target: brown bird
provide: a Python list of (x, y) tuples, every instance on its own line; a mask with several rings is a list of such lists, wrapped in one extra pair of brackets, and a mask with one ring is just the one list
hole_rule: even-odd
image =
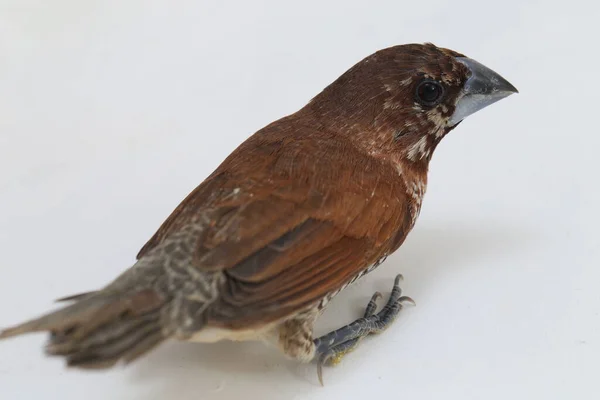
[(207, 342), (222, 340), (262, 340), (275, 343), (286, 356), (302, 361), (317, 360), (319, 365), (338, 360), (364, 336), (384, 329), (411, 298), (401, 296), (398, 277), (386, 305), (376, 314), (376, 293), (362, 318), (321, 338), (313, 338), (313, 323), (333, 296), (373, 269), (400, 247), (417, 219), (426, 187), (428, 164), (439, 141), (469, 115), (517, 91), (515, 87), (493, 71), (462, 54), (430, 44), (410, 44), (383, 49), (360, 61), (295, 113), (267, 125), (244, 142), (177, 207), (137, 255), (137, 262), (103, 289), (62, 299), (72, 304), (44, 316), (0, 332), (0, 339), (30, 332), (50, 331), (46, 353), (65, 357), (68, 366), (104, 368), (121, 361), (130, 362), (167, 339)]

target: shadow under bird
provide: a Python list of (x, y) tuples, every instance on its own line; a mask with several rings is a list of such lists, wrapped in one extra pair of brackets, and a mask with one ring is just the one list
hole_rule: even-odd
[(184, 199), (139, 252), (136, 263), (100, 290), (60, 299), (71, 303), (56, 311), (0, 332), (0, 339), (31, 332), (49, 331), (46, 353), (64, 357), (69, 367), (104, 368), (121, 362), (130, 362), (170, 338), (184, 341), (261, 340), (275, 344), (286, 356), (305, 362), (317, 360), (321, 382), (321, 365), (335, 363), (366, 335), (383, 330), (412, 299), (401, 295), (398, 276), (386, 304), (377, 312), (376, 293), (366, 308), (364, 316), (342, 328), (318, 338), (313, 337), (313, 324), (329, 301), (344, 288), (373, 269), (400, 247), (417, 219), (426, 188), (428, 165), (438, 143), (468, 115), (518, 91), (514, 86), (492, 70), (459, 53), (427, 43), (402, 45), (380, 50), (357, 63), (313, 99), (305, 107), (262, 128), (233, 151), (214, 172)]

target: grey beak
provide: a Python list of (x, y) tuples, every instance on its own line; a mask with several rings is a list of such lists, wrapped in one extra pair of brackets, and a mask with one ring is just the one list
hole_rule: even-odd
[(455, 111), (450, 119), (450, 124), (453, 126), (468, 116), (518, 91), (513, 85), (497, 73), (476, 61), (465, 57), (461, 57), (456, 59), (466, 66), (470, 71), (470, 75), (465, 84), (462, 90), (461, 96), (457, 103)]

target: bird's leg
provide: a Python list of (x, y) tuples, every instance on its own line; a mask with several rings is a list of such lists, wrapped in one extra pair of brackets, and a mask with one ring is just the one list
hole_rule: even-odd
[(300, 315), (293, 319), (284, 322), (277, 330), (277, 335), (276, 340), (281, 350), (290, 358), (305, 362), (309, 362), (314, 359), (316, 347), (313, 341), (313, 329), (314, 323), (318, 314), (315, 312), (311, 312), (304, 315)]
[[(358, 336), (357, 338), (351, 339), (336, 346), (330, 348), (325, 352), (318, 354), (318, 377), (321, 384), (323, 385), (322, 374), (322, 368), (325, 363), (329, 363), (330, 365), (334, 365), (340, 362), (342, 357), (356, 348), (359, 342), (365, 336)], [(377, 291), (372, 297), (365, 310), (363, 318), (371, 317), (377, 309), (377, 300), (383, 296)]]
[(403, 276), (398, 275), (394, 281), (394, 285), (389, 298), (386, 304), (379, 312), (375, 313), (377, 306), (376, 301), (381, 296), (378, 292), (373, 295), (367, 306), (363, 317), (345, 326), (318, 338), (314, 340), (317, 361), (318, 363), (318, 374), (320, 383), (323, 384), (322, 377), (322, 366), (326, 364), (333, 365), (339, 363), (345, 354), (355, 349), (361, 339), (373, 333), (379, 333), (386, 329), (393, 321), (405, 304), (415, 304), (411, 297), (401, 296), (400, 282)]

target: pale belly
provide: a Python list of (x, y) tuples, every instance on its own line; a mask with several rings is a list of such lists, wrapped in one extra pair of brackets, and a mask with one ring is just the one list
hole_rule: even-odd
[(269, 341), (275, 333), (275, 329), (278, 324), (274, 323), (260, 329), (246, 330), (233, 330), (211, 327), (204, 328), (190, 337), (187, 341), (191, 342), (208, 343), (214, 343), (222, 340), (239, 341)]

